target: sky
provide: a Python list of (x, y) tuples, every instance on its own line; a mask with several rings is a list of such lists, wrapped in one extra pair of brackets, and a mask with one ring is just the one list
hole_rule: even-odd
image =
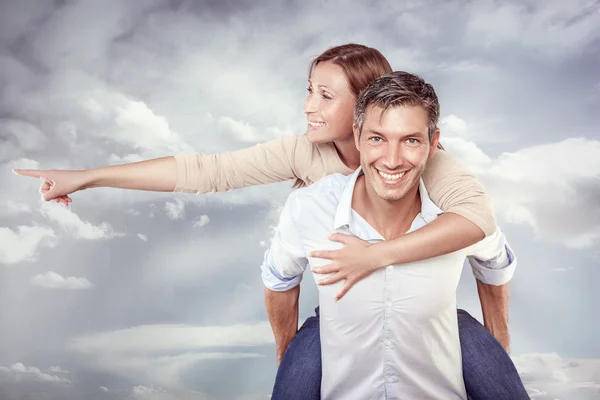
[[(423, 1), (350, 3), (341, 1), (234, 1), (0, 0), (0, 354), (0, 395), (1, 399), (238, 400), (268, 399), (276, 371), (274, 341), (264, 308), (260, 264), (292, 182), (206, 195), (139, 192), (111, 189), (93, 189), (75, 193), (70, 208), (40, 201), (38, 180), (14, 176), (10, 168), (84, 169), (182, 153), (210, 153), (242, 148), (285, 135), (304, 133), (307, 121), (302, 113), (309, 61), (330, 46), (353, 42), (378, 48), (396, 69), (417, 73), (433, 84), (440, 98), (442, 142), (448, 151), (481, 180), (493, 201), (498, 220), (520, 262), (511, 284), (510, 327), (513, 359), (533, 400), (600, 399), (599, 291), (600, 255), (600, 2), (587, 0)], [(481, 320), (475, 280), (466, 267), (457, 293), (459, 305)], [(316, 289), (304, 280), (300, 304), (301, 319), (308, 317), (317, 304)]]

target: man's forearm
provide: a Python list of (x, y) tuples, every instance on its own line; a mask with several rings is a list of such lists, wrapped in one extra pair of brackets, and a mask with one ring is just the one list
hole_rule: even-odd
[(297, 331), (298, 327), (298, 303), (300, 288), (301, 287), (297, 286), (287, 291), (279, 292), (270, 290), (266, 287), (264, 288), (265, 298), (265, 305), (276, 343), (277, 363), (279, 364), (287, 348)]
[(484, 325), (494, 336), (497, 339), (507, 352), (510, 352), (510, 337), (508, 329), (509, 300), (510, 292), (510, 282), (500, 286), (489, 285), (477, 280), (477, 287), (483, 313)]

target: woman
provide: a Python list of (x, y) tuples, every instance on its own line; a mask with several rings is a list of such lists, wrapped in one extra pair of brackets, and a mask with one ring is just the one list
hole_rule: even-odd
[[(40, 189), (44, 199), (67, 205), (72, 201), (70, 194), (80, 190), (96, 187), (110, 187), (142, 190), (199, 193), (230, 190), (247, 186), (296, 179), (296, 187), (310, 184), (331, 173), (351, 174), (359, 165), (359, 153), (354, 144), (352, 129), (354, 104), (360, 91), (376, 78), (393, 70), (379, 51), (361, 45), (349, 44), (329, 49), (314, 60), (310, 67), (308, 94), (304, 110), (308, 118), (308, 132), (304, 135), (283, 138), (236, 152), (208, 155), (181, 155), (122, 165), (82, 171), (36, 170), (14, 170), (19, 175), (44, 178)], [(430, 197), (445, 213), (423, 228), (393, 240), (371, 245), (358, 239), (338, 235), (333, 239), (346, 244), (341, 250), (312, 255), (333, 260), (321, 273), (337, 272), (320, 283), (329, 284), (345, 278), (346, 282), (338, 297), (342, 295), (356, 282), (376, 269), (392, 264), (411, 262), (452, 252), (473, 244), (494, 231), (496, 226), (491, 204), (479, 182), (443, 151), (438, 151), (430, 160), (423, 176)], [(463, 356), (476, 352), (478, 365), (473, 365), (473, 359), (463, 357), (465, 382), (470, 397), (474, 399), (528, 398), (507, 353), (485, 328), (461, 309), (458, 314)], [(272, 399), (318, 398), (320, 382), (320, 348), (317, 315), (308, 320), (289, 346), (276, 380)], [(293, 347), (313, 355), (303, 364), (285, 362), (294, 359)], [(298, 375), (290, 374), (292, 365), (302, 365), (303, 387), (298, 386)], [(468, 332), (467, 340), (463, 341), (463, 332)]]

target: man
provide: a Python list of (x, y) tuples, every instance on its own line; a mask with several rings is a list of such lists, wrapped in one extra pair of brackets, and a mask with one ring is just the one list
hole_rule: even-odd
[[(501, 285), (511, 280), (516, 261), (499, 229), (495, 234), (466, 249), (440, 257), (378, 270), (359, 282), (337, 303), (334, 298), (342, 283), (319, 287), (322, 366), (321, 399), (466, 399), (457, 322), (455, 293), (466, 255), (478, 280), (490, 285)], [(431, 202), (421, 179), (427, 160), (436, 150), (439, 134), (437, 127), (439, 106), (435, 91), (419, 77), (403, 72), (396, 72), (377, 79), (360, 95), (356, 106), (354, 126), (355, 143), (361, 154), (361, 167), (351, 176), (331, 175), (307, 188), (299, 189), (290, 195), (281, 216), (277, 232), (263, 264), (263, 280), (268, 290), (283, 291), (299, 286), (304, 269), (318, 267), (328, 261), (309, 257), (312, 250), (339, 248), (340, 244), (327, 240), (332, 227), (338, 232), (354, 235), (370, 242), (389, 240), (421, 227), (436, 218), (442, 211)], [(293, 336), (297, 327), (298, 303), (280, 304), (266, 303), (277, 341)], [(315, 282), (325, 277), (312, 271)], [(277, 323), (273, 323), (274, 308), (279, 315)], [(276, 334), (281, 329), (289, 330), (289, 334)]]

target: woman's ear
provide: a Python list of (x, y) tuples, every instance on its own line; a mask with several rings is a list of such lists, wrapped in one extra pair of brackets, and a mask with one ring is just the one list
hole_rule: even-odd
[(356, 148), (360, 151), (360, 133), (358, 130), (357, 126), (354, 124), (353, 125), (353, 132), (355, 143)]

